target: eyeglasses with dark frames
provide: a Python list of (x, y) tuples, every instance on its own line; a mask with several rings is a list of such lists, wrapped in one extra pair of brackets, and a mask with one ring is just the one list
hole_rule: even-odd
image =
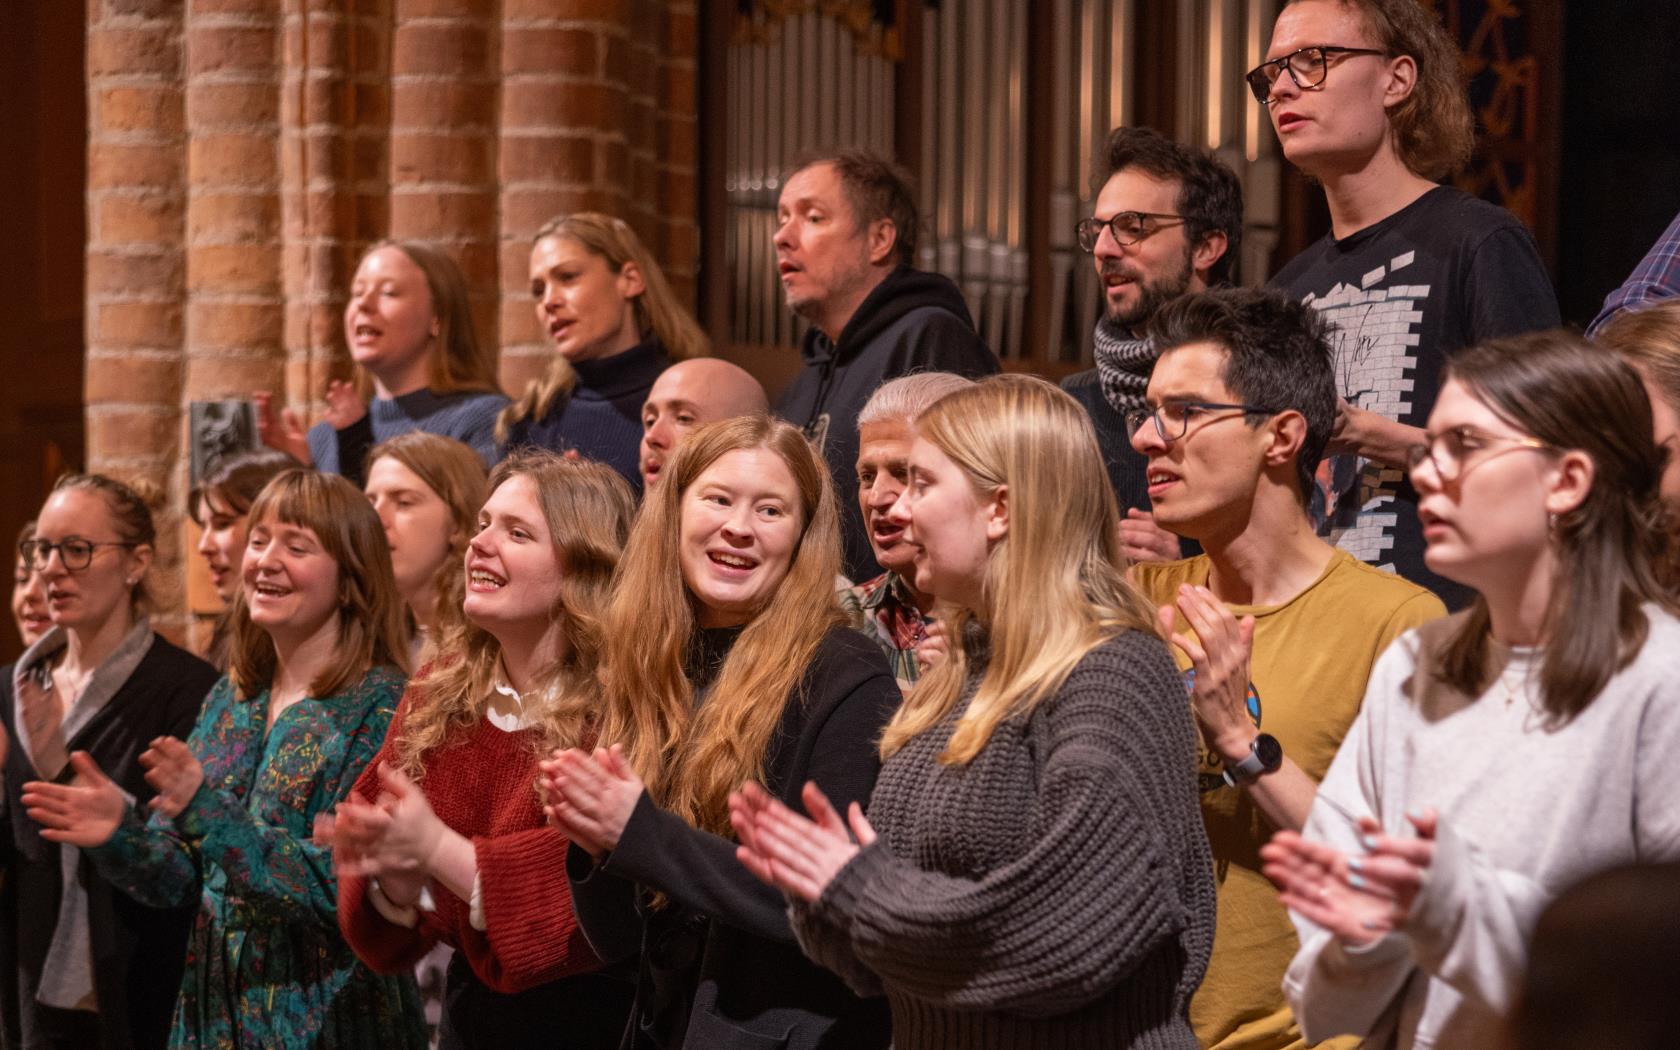
[[(1448, 483), (1460, 480), (1473, 468), (1505, 452), (1524, 450), (1557, 451), (1554, 446), (1533, 437), (1489, 434), (1464, 424), (1427, 437), (1427, 442), (1412, 445), (1406, 451), (1406, 463), (1408, 471), (1416, 471), (1426, 459), (1431, 462), (1439, 479)], [(1488, 451), (1496, 444), (1506, 446), (1502, 450)], [(1489, 454), (1477, 456), (1485, 451)]]
[(72, 572), (84, 571), (90, 564), (96, 549), (106, 547), (132, 548), (140, 545), (132, 542), (102, 541), (91, 541), (77, 537), (71, 537), (54, 544), (43, 540), (25, 540), (18, 545), (18, 554), (36, 572), (45, 571), (54, 551), (58, 551), (65, 570)]
[(1102, 230), (1106, 227), (1117, 244), (1121, 246), (1129, 246), (1137, 243), (1166, 226), (1190, 221), (1191, 217), (1175, 214), (1122, 211), (1106, 220), (1093, 217), (1080, 221), (1076, 228), (1077, 239), (1080, 246), (1086, 253), (1093, 253), (1101, 236)]
[(1225, 403), (1202, 401), (1168, 399), (1155, 408), (1145, 408), (1129, 410), (1124, 417), (1128, 435), (1133, 437), (1151, 418), (1162, 441), (1169, 444), (1184, 438), (1194, 417), (1218, 411), (1238, 412), (1244, 416), (1253, 414), (1276, 415), (1280, 410), (1242, 403)]
[(1297, 87), (1303, 89), (1320, 86), (1326, 78), (1331, 57), (1340, 54), (1355, 54), (1385, 55), (1387, 52), (1378, 49), (1331, 46), (1306, 47), (1259, 65), (1244, 76), (1256, 100), (1263, 105), (1270, 105), (1271, 88), (1286, 69)]

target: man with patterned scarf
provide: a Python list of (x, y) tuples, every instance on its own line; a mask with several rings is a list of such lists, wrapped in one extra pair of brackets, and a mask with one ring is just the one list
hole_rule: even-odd
[(1228, 282), (1241, 245), (1243, 208), (1241, 186), (1234, 172), (1210, 151), (1181, 145), (1148, 128), (1119, 127), (1110, 134), (1106, 148), (1106, 179), (1096, 199), (1094, 215), (1078, 224), (1079, 245), (1091, 255), (1104, 294), (1104, 312), (1093, 334), (1095, 368), (1069, 377), (1061, 384), (1090, 414), (1121, 509), (1123, 540), (1128, 557), (1142, 561), (1170, 561), (1195, 551), (1181, 549), (1180, 538), (1154, 525), (1145, 477), (1145, 459), (1132, 449), (1124, 421), (1125, 412), (1142, 406), (1157, 354), (1143, 332), (1156, 311), (1178, 296)]

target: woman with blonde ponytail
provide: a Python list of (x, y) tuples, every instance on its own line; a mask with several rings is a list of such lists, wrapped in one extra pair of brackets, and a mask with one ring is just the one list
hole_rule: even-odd
[(813, 785), (803, 793), (811, 821), (749, 784), (730, 801), (744, 866), (788, 896), (802, 948), (861, 992), (887, 996), (897, 1050), (1196, 1048), (1187, 1010), (1212, 949), (1215, 897), (1195, 778), (1196, 738), (1184, 691), (1146, 602), (1125, 582), (1116, 505), (1087, 414), (1070, 396), (1035, 378), (1000, 375), (942, 398), (917, 418), (909, 486), (890, 513), (919, 547), (914, 586), (954, 609), (951, 653), (918, 682), (882, 738), (883, 767), (865, 818), (859, 806), (837, 808)]
[(552, 342), (555, 353), (544, 376), (532, 381), (496, 422), (496, 437), (504, 449), (532, 446), (576, 453), (611, 465), (639, 492), (643, 484), (638, 465), (642, 406), (656, 378), (671, 361), (706, 355), (709, 344), (702, 330), (677, 300), (656, 261), (624, 221), (600, 213), (582, 212), (554, 218), (537, 233), (531, 253), (531, 286), (539, 325)]
[(885, 1009), (854, 996), (798, 952), (781, 895), (758, 883), (735, 860), (727, 797), (744, 780), (789, 800), (810, 780), (841, 801), (866, 798), (879, 768), (875, 742), (900, 697), (882, 652), (846, 625), (832, 585), (839, 566), (837, 507), (827, 469), (797, 427), (760, 416), (716, 422), (690, 432), (654, 487), (633, 532), (605, 619), (602, 677), (605, 695), (599, 751), (573, 749), (544, 764), (550, 816), (573, 842), (567, 861), (577, 917), (592, 946), (610, 961), (641, 956), (631, 1050), (754, 1050), (761, 1047), (874, 1049), (888, 1044)]

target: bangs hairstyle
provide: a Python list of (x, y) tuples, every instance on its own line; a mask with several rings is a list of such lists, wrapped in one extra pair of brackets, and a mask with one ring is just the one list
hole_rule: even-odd
[[(626, 264), (634, 264), (642, 276), (644, 291), (631, 300), (636, 326), (641, 339), (655, 338), (673, 362), (708, 355), (710, 348), (708, 336), (675, 295), (657, 262), (628, 224), (613, 216), (591, 212), (582, 212), (553, 218), (538, 231), (532, 246), (550, 237), (574, 240), (590, 254), (602, 259), (612, 274), (621, 274)], [(494, 429), (497, 440), (505, 443), (512, 426), (525, 419), (541, 420), (561, 398), (569, 396), (577, 384), (577, 372), (563, 355), (552, 351), (547, 373), (527, 385), (522, 395), (501, 412)]]
[[(1155, 633), (1153, 607), (1124, 579), (1128, 564), (1120, 547), (1117, 505), (1088, 415), (1071, 396), (1037, 377), (1000, 374), (943, 398), (916, 419), (918, 437), (936, 446), (965, 473), (976, 494), (984, 500), (1007, 488), (1008, 533), (991, 548), (985, 568), (980, 608), (959, 610), (947, 628), (958, 639), (972, 619), (989, 631), (990, 662), (940, 761), (963, 766), (981, 752), (998, 726), (1008, 719), (1027, 717), (1038, 704), (1055, 693), (1081, 658), (1093, 647), (1126, 629)], [(880, 751), (884, 759), (939, 723), (958, 701), (969, 667), (964, 647), (957, 645), (917, 683), (885, 731)]]
[(850, 148), (801, 158), (783, 174), (781, 185), (802, 171), (820, 165), (833, 167), (860, 233), (874, 222), (885, 220), (891, 223), (895, 231), (892, 261), (897, 266), (914, 266), (919, 241), (920, 219), (910, 175), (902, 166), (865, 149)]
[[(467, 281), (459, 265), (449, 255), (425, 245), (410, 241), (382, 240), (369, 248), (358, 263), (380, 249), (394, 248), (404, 254), (424, 275), (430, 296), (433, 314), (438, 323), (438, 333), (429, 352), (428, 389), (435, 393), (466, 392), (494, 392), (498, 390), (493, 361), (482, 351), (476, 336)], [(356, 385), (364, 400), (371, 399), (373, 392), (372, 378), (358, 367)]]
[[(570, 461), (547, 450), (523, 449), (499, 463), (489, 476), (485, 498), (515, 477), (527, 477), (535, 491), (560, 571), (548, 614), (549, 628), (565, 642), (561, 657), (536, 673), (532, 688), (540, 694), (535, 754), (590, 744), (600, 696), (596, 676), (603, 636), (601, 616), (635, 511), (634, 497), (627, 483), (615, 470), (591, 460)], [(415, 681), (393, 745), (398, 766), (413, 779), (423, 778), (425, 754), (456, 739), (479, 720), (500, 672), (501, 645), (490, 633), (463, 617), (458, 607), (446, 617), (436, 652), (448, 655), (431, 663)], [(464, 565), (457, 562), (453, 571), (463, 573)]]
[(200, 519), (200, 505), (206, 497), (212, 497), (224, 504), (234, 515), (246, 516), (257, 496), (270, 480), (286, 470), (298, 468), (298, 461), (287, 454), (269, 448), (242, 452), (225, 458), (188, 494), (188, 513), (201, 528), (209, 523)]
[[(1676, 604), (1658, 575), (1671, 556), (1668, 521), (1658, 490), (1666, 455), (1654, 441), (1651, 407), (1640, 377), (1628, 363), (1561, 329), (1487, 342), (1460, 352), (1450, 360), (1445, 378), (1457, 381), (1505, 423), (1557, 450), (1582, 450), (1595, 465), (1591, 488), (1579, 506), (1556, 517), (1552, 531), (1557, 567), (1546, 617), (1539, 681), (1543, 708), (1552, 727), (1563, 726), (1589, 706), (1612, 676), (1635, 659), (1650, 629), (1642, 604), (1651, 601), (1673, 613)], [(1490, 615), (1485, 598), (1478, 597), (1442, 651), (1434, 676), (1466, 695), (1480, 695), (1498, 674), (1491, 651)]]
[(1105, 155), (1106, 170), (1100, 173), (1097, 190), (1113, 175), (1132, 167), (1155, 179), (1179, 182), (1175, 208), (1184, 217), (1186, 241), (1191, 252), (1215, 232), (1225, 234), (1226, 250), (1209, 269), (1208, 284), (1231, 282), (1239, 258), (1244, 228), (1242, 187), (1235, 173), (1209, 149), (1183, 145), (1148, 127), (1115, 127), (1107, 141)]
[[(847, 622), (837, 603), (834, 581), (840, 570), (837, 510), (829, 471), (798, 427), (760, 415), (713, 422), (688, 434), (650, 495), (634, 528), (608, 612), (603, 678), (606, 697), (601, 742), (621, 744), (655, 801), (696, 827), (733, 839), (726, 799), (745, 780), (763, 783), (765, 753), (787, 703), (805, 702), (795, 692), (825, 633)], [(695, 480), (728, 452), (768, 449), (787, 466), (797, 486), (802, 532), (785, 579), (745, 626), (723, 664), (703, 706), (697, 711), (685, 661), (697, 629), (696, 603), (685, 583), (679, 557), (682, 511)]]
[(1387, 111), (1398, 155), (1403, 164), (1416, 175), (1436, 182), (1445, 179), (1465, 168), (1474, 150), (1475, 129), (1460, 50), (1433, 8), (1417, 0), (1340, 0), (1341, 6), (1356, 8), (1363, 16), (1377, 47), (1389, 57), (1410, 56), (1418, 66), (1414, 88), (1407, 98)]
[[(374, 667), (387, 666), (408, 670), (405, 606), (395, 586), (388, 544), (381, 522), (363, 493), (342, 476), (295, 468), (278, 475), (265, 486), (252, 506), (247, 520), (249, 529), (278, 523), (309, 529), (338, 568), (337, 642), (333, 659), (309, 685), (310, 694), (317, 699), (334, 695)], [(230, 630), (228, 674), (240, 698), (251, 698), (270, 686), (277, 666), (275, 647), (268, 633), (252, 622), (243, 593), (235, 598)]]
[[(54, 485), (52, 492), (79, 490), (95, 494), (107, 508), (113, 528), (122, 542), (130, 545), (130, 550), (144, 546), (156, 551), (156, 533), (154, 512), (163, 506), (166, 498), (164, 491), (144, 479), (127, 483), (102, 474), (63, 474)], [(159, 603), (147, 571), (130, 589), (130, 613), (138, 618), (154, 612)]]
[(449, 546), (449, 555), (438, 571), (436, 580), (438, 624), (459, 616), (464, 596), (464, 556), (468, 539), (476, 532), (477, 516), (487, 497), (486, 470), (482, 458), (468, 446), (454, 439), (421, 431), (413, 431), (390, 439), (374, 447), (368, 455), (362, 476), (369, 477), (373, 465), (381, 458), (392, 458), (410, 470), (448, 507), (455, 535)]

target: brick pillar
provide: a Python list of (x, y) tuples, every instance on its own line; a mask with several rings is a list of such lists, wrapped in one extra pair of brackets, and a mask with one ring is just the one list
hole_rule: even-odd
[(657, 165), (660, 207), (653, 226), (659, 236), (652, 249), (661, 259), (674, 291), (682, 301), (696, 308), (697, 278), (699, 262), (698, 127), (698, 5), (696, 0), (667, 0), (664, 45), (659, 55), (658, 146), (652, 160)]
[[(181, 20), (179, 4), (164, 0), (88, 0), (88, 242), (86, 252), (86, 358), (85, 385), (88, 469), (168, 487), (180, 458), (184, 273), (184, 97), (179, 77)], [(167, 515), (159, 530), (159, 579), (166, 579), (179, 563), (180, 548)]]
[(498, 345), (497, 198), (495, 151), (497, 99), (494, 4), (485, 0), (394, 0), (395, 26), (391, 62), (392, 112), (390, 135), (390, 236), (421, 241), (448, 251), (461, 264), (471, 291), (479, 341), (493, 353)]
[[(187, 143), (185, 387), (180, 398), (184, 418), (192, 400), (249, 399), (253, 391), (281, 389), (283, 304), (280, 282), (278, 124), (279, 94), (279, 0), (193, 0), (188, 9), (185, 32)], [(215, 613), (221, 606), (198, 557), (188, 556), (184, 564), (189, 613)], [(177, 491), (186, 494), (190, 487), (190, 456), (182, 454), (175, 465)], [(179, 533), (188, 548), (197, 542), (197, 529), (190, 519), (181, 521)]]
[(530, 267), (531, 239), (544, 222), (565, 212), (593, 210), (624, 216), (628, 193), (624, 125), (629, 111), (623, 56), (626, 48), (622, 9), (616, 0), (507, 0), (503, 8), (501, 52), (502, 96), (500, 153), (501, 197), (502, 385), (515, 392), (546, 369), (552, 349), (531, 305)]
[(284, 23), (285, 66), (280, 94), (281, 140), (285, 377), (284, 388), (293, 409), (317, 411), (328, 380), (349, 377), (351, 370), (342, 336), (342, 311), (356, 259), (364, 246), (384, 236), (388, 225), (386, 151), (390, 116), (388, 0), (363, 0), (350, 9), (343, 0), (305, 0), (296, 7), (288, 5)]

